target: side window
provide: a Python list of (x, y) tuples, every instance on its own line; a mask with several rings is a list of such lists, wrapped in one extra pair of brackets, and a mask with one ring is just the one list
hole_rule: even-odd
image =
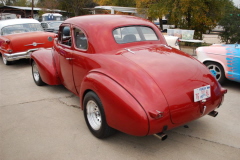
[(68, 26), (64, 26), (60, 28), (60, 32), (61, 30), (60, 35), (60, 39), (59, 39), (61, 44), (68, 45), (66, 46), (71, 46), (72, 45), (72, 41), (71, 36), (70, 27)]
[(145, 27), (141, 27), (141, 30), (145, 38), (145, 40), (158, 40), (158, 38), (155, 33), (151, 28)]
[(77, 28), (74, 28), (74, 35), (75, 43), (76, 47), (80, 49), (87, 50), (88, 46), (87, 39), (83, 31)]

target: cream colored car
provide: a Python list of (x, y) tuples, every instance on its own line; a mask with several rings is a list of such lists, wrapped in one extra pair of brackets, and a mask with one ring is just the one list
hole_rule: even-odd
[(165, 35), (164, 36), (169, 46), (174, 47), (172, 48), (180, 49), (179, 44), (179, 38), (177, 36), (173, 36)]

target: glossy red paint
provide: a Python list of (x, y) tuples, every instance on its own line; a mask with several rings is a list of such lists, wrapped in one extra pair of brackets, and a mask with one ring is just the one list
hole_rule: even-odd
[[(8, 39), (10, 42), (7, 49), (11, 49), (13, 53), (25, 51), (30, 49), (39, 48), (49, 48), (53, 46), (53, 42), (54, 36), (55, 34), (47, 32), (42, 32), (38, 31), (40, 32), (30, 32), (22, 34), (11, 34), (13, 35), (0, 36), (0, 40), (1, 42), (1, 38), (4, 37), (3, 41), (7, 41), (4, 39)], [(52, 37), (52, 41), (50, 41), (49, 42), (48, 37)], [(36, 44), (36, 46), (33, 45), (34, 41)]]
[[(34, 55), (34, 59), (38, 66), (41, 77), (44, 82), (50, 85), (57, 85), (61, 84), (60, 80), (59, 79), (56, 71), (55, 64), (52, 54), (52, 50), (50, 49), (40, 49), (36, 51)], [(39, 53), (41, 54), (38, 54)]]
[(120, 85), (114, 80), (107, 76), (101, 73), (97, 72), (92, 72), (84, 78), (81, 90), (81, 94), (84, 95), (88, 90), (92, 90), (97, 93), (102, 101), (105, 111), (107, 121), (109, 126), (115, 126), (114, 128), (118, 130), (123, 131), (126, 133), (139, 136), (143, 136), (148, 134), (149, 127), (148, 124), (148, 117), (146, 112), (135, 98), (124, 88)]
[[(148, 21), (137, 17), (117, 15), (94, 15), (71, 18), (65, 21), (61, 26), (69, 26), (73, 32), (73, 28), (80, 28), (86, 35), (88, 42), (88, 49), (77, 49), (73, 38), (71, 46), (62, 45), (59, 40), (55, 40), (52, 54), (45, 50), (40, 50), (32, 54), (32, 59), (37, 62), (43, 81), (49, 84), (59, 84), (57, 78), (68, 89), (80, 97), (81, 103), (86, 93), (91, 90), (95, 92), (100, 98), (104, 108), (108, 125), (120, 131), (133, 135), (140, 136), (149, 135), (165, 131), (199, 118), (216, 109), (221, 102), (224, 92), (222, 88), (204, 65), (192, 57), (179, 50), (166, 46), (166, 42), (161, 33), (155, 25)], [(146, 26), (152, 28), (158, 37), (158, 40), (144, 41), (120, 44), (116, 43), (113, 34), (113, 30), (123, 26)], [(194, 102), (193, 90), (206, 85), (211, 85), (211, 97), (202, 102)], [(157, 113), (161, 113), (161, 117), (153, 117)], [(204, 113), (202, 106), (206, 106), (206, 110)], [(48, 77), (50, 73), (57, 76), (52, 76)], [(61, 29), (58, 36), (61, 37)], [(49, 66), (44, 66), (47, 64), (52, 64)], [(71, 34), (72, 38), (75, 35)]]

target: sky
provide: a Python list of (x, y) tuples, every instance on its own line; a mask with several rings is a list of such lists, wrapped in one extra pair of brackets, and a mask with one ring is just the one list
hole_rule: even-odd
[(235, 5), (236, 6), (240, 7), (240, 0), (233, 0), (233, 1)]

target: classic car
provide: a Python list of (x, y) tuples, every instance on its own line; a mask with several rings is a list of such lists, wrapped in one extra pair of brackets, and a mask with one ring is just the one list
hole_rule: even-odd
[(178, 37), (176, 36), (164, 35), (164, 37), (168, 45), (174, 48), (179, 49), (180, 49), (179, 42), (180, 41)]
[(235, 82), (240, 82), (240, 45), (236, 44), (214, 44), (210, 46), (200, 47), (196, 49), (196, 52), (198, 60), (205, 64), (210, 71), (212, 73), (219, 83), (223, 84), (226, 80), (237, 81)]
[(144, 19), (132, 16), (116, 15), (87, 15), (68, 19), (61, 24), (58, 36), (54, 41), (53, 49), (39, 49), (31, 54), (32, 75), (36, 85), (63, 85), (73, 93), (80, 97), (80, 105), (83, 110), (86, 123), (92, 134), (98, 138), (105, 138), (111, 135), (117, 130), (132, 135), (139, 136), (154, 135), (163, 140), (167, 138), (166, 131), (194, 120), (206, 115), (216, 116), (219, 113), (215, 110), (222, 104), (226, 89), (222, 88), (210, 72), (204, 65), (194, 58), (179, 50), (168, 46), (163, 36), (157, 27), (152, 23)]
[(42, 14), (41, 18), (40, 16), (41, 21), (46, 21), (44, 22), (49, 21), (62, 21), (63, 19), (63, 18), (62, 14), (56, 13), (45, 13), (43, 14)]
[(41, 23), (42, 28), (43, 26), (44, 31), (49, 32), (58, 33), (59, 27), (63, 21), (44, 21), (42, 22)]
[(4, 20), (0, 21), (0, 53), (1, 53), (4, 64), (9, 65), (13, 61), (21, 59), (30, 58), (30, 53), (35, 50), (42, 47), (47, 48), (49, 48), (53, 46), (53, 40), (56, 36), (55, 35), (57, 34), (45, 32), (44, 33), (43, 29), (38, 21), (33, 19), (10, 19), (8, 20)]

